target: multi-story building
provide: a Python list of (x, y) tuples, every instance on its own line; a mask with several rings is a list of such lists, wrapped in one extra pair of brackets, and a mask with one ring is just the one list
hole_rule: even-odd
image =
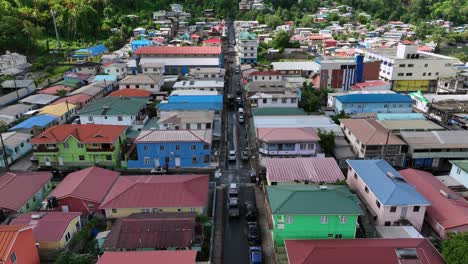
[(296, 108), (298, 107), (299, 95), (295, 93), (288, 91), (284, 91), (284, 93), (277, 93), (273, 94), (265, 93), (258, 92), (248, 98), (250, 102), (252, 108), (256, 107), (261, 108), (267, 107), (268, 108), (275, 108), (279, 107), (284, 108), (292, 108), (290, 107)]
[(133, 88), (136, 89), (143, 89), (155, 93), (159, 92), (164, 82), (163, 76), (158, 74), (151, 74), (153, 73), (147, 74), (143, 74), (131, 75), (122, 80), (118, 82), (119, 89)]
[(103, 69), (104, 73), (109, 74), (107, 75), (112, 75), (116, 76), (118, 80), (125, 78), (127, 75), (127, 68), (125, 63), (106, 63), (104, 64), (103, 65)]
[(376, 225), (383, 226), (413, 225), (419, 232), (422, 228), (426, 208), (432, 204), (427, 200), (412, 186), (388, 163), (384, 160), (347, 160), (349, 166), (348, 170), (347, 181), (349, 187), (352, 191), (356, 192), (367, 208), (370, 212)]
[(215, 91), (222, 92), (224, 88), (224, 80), (220, 81), (216, 80), (191, 80), (189, 81), (180, 81), (175, 83), (172, 88), (175, 90), (192, 90), (211, 91)]
[(208, 80), (212, 79), (217, 80), (224, 80), (225, 72), (225, 70), (221, 68), (202, 68), (198, 67), (200, 68), (194, 68), (190, 69), (190, 77), (191, 77), (196, 80)]
[(66, 167), (86, 167), (98, 164), (102, 166), (116, 168), (120, 167), (122, 159), (123, 147), (125, 144), (127, 126), (107, 125), (81, 124), (67, 124), (52, 127), (32, 139), (34, 157), (37, 159), (39, 166), (63, 168)]
[(160, 169), (181, 168), (210, 167), (211, 158), (212, 130), (143, 130), (134, 142), (136, 146), (136, 159), (132, 154), (126, 164), (129, 169)]
[(418, 51), (417, 46), (408, 41), (404, 41), (395, 48), (367, 49), (363, 51), (366, 59), (378, 60), (382, 61), (379, 74), (380, 78), (391, 82), (393, 91), (408, 92), (420, 90), (425, 91), (435, 91), (437, 87), (437, 80), (440, 78), (455, 76), (455, 70), (450, 66), (460, 62), (458, 59), (438, 54)]
[(153, 62), (147, 61), (149, 62), (141, 62), (140, 65), (142, 74), (143, 73), (148, 73), (162, 75), (165, 73), (165, 63), (163, 62)]
[(350, 143), (352, 148), (359, 158), (368, 159), (385, 159), (395, 166), (403, 166), (405, 159), (405, 149), (406, 143), (396, 136), (392, 134), (390, 130), (386, 130), (380, 123), (372, 119), (340, 119), (340, 125), (344, 132), (345, 136)]
[(247, 32), (249, 31), (244, 31), (239, 34), (237, 44), (237, 53), (239, 58), (240, 64), (253, 64), (257, 63), (257, 59), (258, 41), (257, 35), (255, 33)]

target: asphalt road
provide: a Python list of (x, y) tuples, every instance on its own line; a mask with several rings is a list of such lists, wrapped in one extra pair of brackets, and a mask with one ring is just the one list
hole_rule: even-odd
[[(229, 219), (227, 205), (224, 206), (224, 231), (222, 264), (230, 264), (249, 263), (249, 258), (248, 254), (249, 244), (247, 238), (247, 223), (243, 216), (243, 204), (247, 201), (255, 203), (255, 196), (253, 187), (251, 186), (249, 174), (250, 172), (249, 162), (241, 160), (240, 153), (247, 145), (246, 135), (244, 125), (239, 123), (237, 119), (237, 106), (233, 107), (228, 107), (223, 110), (227, 112), (227, 146), (226, 154), (231, 150), (236, 150), (237, 157), (237, 161), (228, 161), (223, 171), (220, 182), (227, 186), (231, 183), (238, 183), (240, 186), (239, 198), (241, 206), (241, 217), (238, 219)], [(234, 65), (226, 63), (226, 72), (229, 81), (228, 90), (224, 92), (226, 97), (228, 93), (237, 98), (236, 92), (240, 87), (240, 74), (235, 74), (235, 70), (238, 66), (234, 56), (228, 55), (227, 60), (233, 61)], [(235, 37), (232, 22), (228, 26), (228, 32), (229, 50), (234, 50)]]

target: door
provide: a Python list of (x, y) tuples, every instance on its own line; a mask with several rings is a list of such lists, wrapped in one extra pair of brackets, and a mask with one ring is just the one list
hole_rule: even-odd
[(155, 168), (161, 167), (160, 166), (159, 158), (154, 158), (154, 164)]
[(69, 207), (67, 205), (63, 205), (62, 207), (61, 205), (62, 211), (63, 212), (69, 212)]
[(49, 156), (45, 156), (44, 159), (45, 165), (47, 166), (51, 166), (50, 156), (49, 158)]
[(180, 167), (181, 161), (180, 157), (175, 157), (175, 166), (176, 168)]
[(60, 166), (63, 166), (64, 165), (63, 158), (64, 157), (58, 157), (58, 161)]
[(408, 207), (402, 207), (401, 213), (401, 217), (402, 219), (406, 219), (406, 215), (407, 213)]

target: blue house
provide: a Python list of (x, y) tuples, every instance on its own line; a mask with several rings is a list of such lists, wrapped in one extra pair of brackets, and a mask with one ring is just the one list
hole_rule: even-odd
[(412, 113), (412, 101), (411, 97), (407, 95), (397, 94), (348, 94), (336, 97), (335, 110), (336, 113), (343, 111), (348, 114), (361, 113)]
[(223, 95), (170, 95), (167, 102), (162, 102), (157, 106), (160, 111), (181, 111), (204, 110), (208, 110), (221, 111), (223, 107)]
[(26, 133), (34, 135), (36, 135), (44, 131), (48, 128), (58, 124), (60, 123), (56, 120), (59, 119), (55, 116), (46, 114), (41, 114), (43, 115), (39, 115), (31, 117), (13, 127), (8, 130), (11, 131), (17, 131)]
[(99, 56), (103, 54), (108, 51), (107, 47), (101, 44), (94, 46), (74, 51), (72, 56), (70, 57), (70, 61), (72, 62), (76, 62), (93, 61), (97, 60)]
[(150, 46), (152, 43), (152, 41), (146, 39), (143, 39), (139, 40), (133, 40), (131, 44), (131, 47), (133, 52), (142, 47)]
[(210, 167), (211, 154), (212, 130), (143, 130), (133, 143), (136, 145), (136, 159), (130, 160), (131, 156), (127, 162), (127, 169), (154, 169), (160, 168), (164, 169), (179, 168), (195, 168)]

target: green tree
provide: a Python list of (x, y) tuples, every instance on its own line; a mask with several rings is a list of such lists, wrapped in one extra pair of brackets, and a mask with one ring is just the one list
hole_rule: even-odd
[(314, 21), (312, 17), (308, 15), (306, 15), (301, 19), (300, 23), (302, 27), (312, 27), (314, 23)]
[(275, 15), (266, 15), (265, 18), (265, 23), (270, 27), (274, 29), (279, 26), (283, 24), (284, 22), (279, 16)]
[(351, 117), (345, 113), (344, 110), (341, 110), (340, 113), (331, 117), (333, 121), (337, 124), (341, 124), (339, 122), (339, 119), (348, 119)]
[(290, 37), (286, 31), (282, 30), (281, 30), (275, 35), (271, 42), (271, 46), (276, 49), (278, 49), (282, 52), (285, 48), (288, 48), (291, 44)]
[(56, 259), (55, 264), (94, 264), (96, 261), (97, 257), (91, 254), (76, 254), (68, 251), (60, 254), (58, 258)]
[(335, 135), (333, 131), (327, 132), (322, 132), (320, 129), (318, 132), (318, 135), (320, 139), (319, 144), (321, 148), (327, 156), (329, 156), (333, 155), (335, 147)]
[(442, 254), (447, 263), (448, 264), (464, 264), (468, 263), (468, 233), (458, 233), (460, 234), (449, 233), (448, 239), (444, 240), (442, 244)]

